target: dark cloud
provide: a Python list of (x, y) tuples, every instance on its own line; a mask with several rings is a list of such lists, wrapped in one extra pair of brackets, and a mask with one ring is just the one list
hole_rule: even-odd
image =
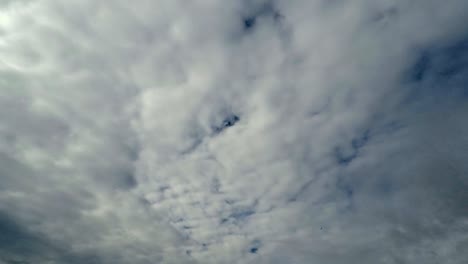
[(2, 234), (0, 240), (0, 260), (4, 261), (7, 263), (47, 263), (102, 263), (94, 253), (77, 253), (73, 252), (64, 245), (55, 243), (43, 235), (43, 234), (31, 232), (28, 228), (18, 224), (18, 220), (13, 218), (4, 212), (0, 212), (0, 233)]

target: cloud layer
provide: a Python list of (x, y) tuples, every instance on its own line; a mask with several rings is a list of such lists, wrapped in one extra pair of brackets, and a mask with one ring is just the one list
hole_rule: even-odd
[(468, 164), (467, 88), (468, 80), (468, 1), (459, 0), (428, 0), (278, 1), (256, 0), (230, 1), (85, 1), (25, 0), (0, 3), (0, 263), (324, 263), (436, 263), (459, 264), (468, 262)]

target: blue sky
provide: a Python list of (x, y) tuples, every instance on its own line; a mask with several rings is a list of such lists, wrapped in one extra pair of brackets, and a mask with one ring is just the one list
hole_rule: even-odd
[(468, 263), (468, 161), (468, 92), (468, 2), (463, 0), (359, 0), (339, 1), (309, 0), (283, 1), (253, 0), (223, 1), (219, 0), (169, 1), (11, 0), (0, 3), (0, 263), (166, 264), (299, 263), (337, 264)]

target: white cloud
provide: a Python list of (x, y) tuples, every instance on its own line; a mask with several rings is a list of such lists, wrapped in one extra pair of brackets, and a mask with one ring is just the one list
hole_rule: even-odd
[(0, 8), (0, 232), (9, 232), (7, 239), (22, 246), (10, 247), (0, 238), (0, 262), (22, 261), (40, 263), (301, 263), (465, 263), (468, 257), (461, 249), (467, 242), (468, 216), (464, 204), (467, 184), (465, 158), (468, 144), (465, 127), (468, 50), (466, 43), (467, 1), (307, 1), (161, 1), (111, 2), (38, 0), (5, 2)]

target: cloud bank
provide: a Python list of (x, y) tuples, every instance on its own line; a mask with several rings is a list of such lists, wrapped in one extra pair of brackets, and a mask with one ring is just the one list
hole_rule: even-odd
[(221, 1), (216, 0), (102, 1), (11, 0), (0, 3), (0, 263), (264, 263), (319, 263), (326, 264), (355, 263), (438, 263), (455, 264), (468, 263), (468, 124), (468, 61), (467, 0), (425, 0), (275, 1), (259, 0)]

